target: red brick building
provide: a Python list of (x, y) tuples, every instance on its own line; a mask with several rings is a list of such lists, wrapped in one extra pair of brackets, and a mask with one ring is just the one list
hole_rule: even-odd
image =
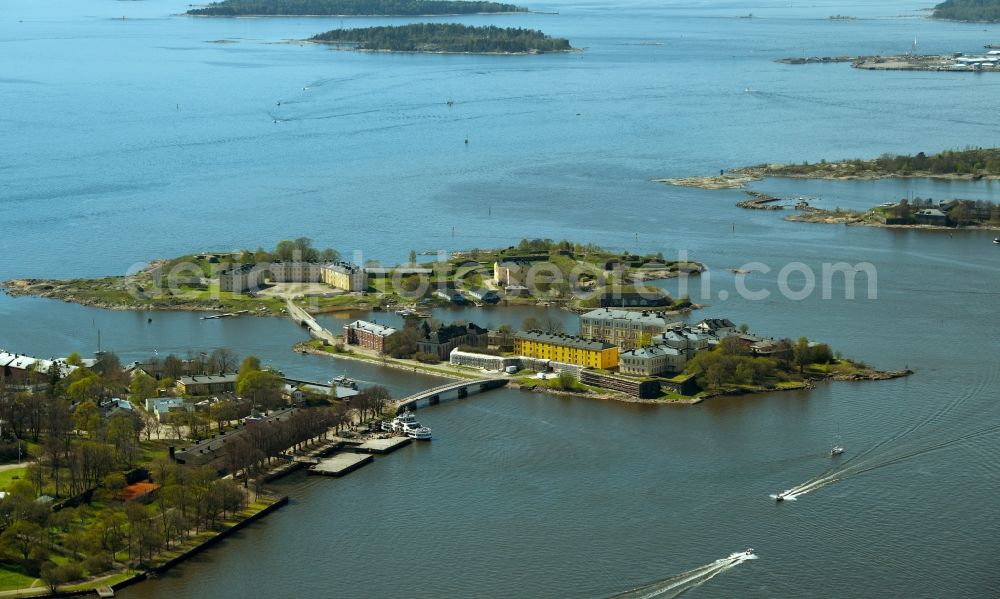
[(393, 328), (362, 320), (358, 320), (344, 325), (344, 339), (346, 344), (351, 345), (356, 345), (379, 353), (383, 353), (385, 339), (397, 332)]

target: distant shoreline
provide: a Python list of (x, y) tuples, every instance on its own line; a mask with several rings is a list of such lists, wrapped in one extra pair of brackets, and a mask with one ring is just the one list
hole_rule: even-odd
[(257, 14), (235, 15), (208, 15), (184, 13), (179, 13), (175, 15), (195, 18), (226, 19), (255, 19), (278, 18), (401, 18), (423, 18), (446, 17), (479, 16), (506, 15), (534, 14), (551, 15), (558, 15), (558, 12), (531, 11), (506, 11), (504, 12), (443, 13), (419, 14)]

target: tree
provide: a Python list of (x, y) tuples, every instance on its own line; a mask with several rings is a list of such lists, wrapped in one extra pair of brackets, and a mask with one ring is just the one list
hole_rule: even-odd
[(69, 365), (78, 366), (82, 366), (82, 358), (80, 354), (76, 352), (72, 352), (67, 356), (65, 361)]
[(219, 373), (230, 372), (235, 369), (238, 359), (236, 355), (232, 350), (225, 348), (219, 348), (212, 351), (208, 359), (206, 366), (207, 371), (211, 373)]
[(75, 402), (96, 401), (102, 399), (105, 395), (105, 386), (102, 377), (91, 371), (87, 371), (82, 377), (69, 384), (66, 389), (66, 394)]
[(100, 416), (98, 408), (94, 402), (90, 401), (85, 401), (78, 405), (73, 414), (74, 426), (77, 431), (84, 431), (92, 435), (100, 428)]
[(118, 413), (111, 417), (107, 425), (106, 436), (107, 441), (113, 445), (118, 460), (121, 465), (128, 469), (132, 468), (139, 454), (139, 447), (136, 432), (135, 418), (132, 414)]
[(158, 387), (157, 382), (154, 378), (143, 372), (138, 372), (132, 379), (129, 386), (132, 401), (139, 403), (147, 398), (156, 396)]
[(250, 372), (244, 375), (240, 375), (236, 389), (238, 395), (251, 401), (253, 405), (266, 409), (270, 409), (279, 405), (284, 384), (282, 377), (272, 370), (259, 370)]
[(413, 249), (412, 248), (409, 252), (409, 263), (411, 266), (416, 264), (417, 258), (417, 252)]
[(253, 355), (248, 355), (242, 362), (238, 372), (240, 376), (242, 376), (248, 373), (261, 370), (261, 364), (259, 358)]
[(26, 561), (37, 546), (44, 546), (46, 542), (46, 536), (44, 531), (41, 526), (33, 522), (25, 520), (15, 520), (0, 536), (0, 541), (17, 551)]
[(799, 369), (800, 374), (804, 372), (804, 368), (811, 363), (811, 354), (808, 339), (804, 337), (800, 337), (797, 341), (793, 348), (794, 363)]
[(163, 359), (163, 375), (172, 379), (176, 379), (184, 374), (185, 368), (183, 361), (174, 354), (170, 354)]

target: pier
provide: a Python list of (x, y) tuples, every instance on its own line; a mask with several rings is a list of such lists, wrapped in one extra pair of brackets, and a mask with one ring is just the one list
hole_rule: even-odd
[(467, 397), (470, 390), (475, 389), (485, 391), (502, 387), (506, 385), (509, 379), (500, 377), (495, 377), (453, 382), (408, 396), (399, 400), (397, 404), (396, 413), (400, 414), (408, 410), (416, 410), (422, 403), (426, 405), (436, 405), (442, 401), (442, 395), (457, 390), (457, 398)]
[(308, 474), (340, 477), (361, 467), (373, 461), (375, 456), (369, 454), (351, 453), (344, 452), (328, 458), (324, 458), (307, 470)]

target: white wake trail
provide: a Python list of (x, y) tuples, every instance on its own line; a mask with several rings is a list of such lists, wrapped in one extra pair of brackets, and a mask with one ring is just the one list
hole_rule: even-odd
[(708, 564), (659, 581), (654, 582), (613, 596), (608, 599), (672, 599), (678, 597), (687, 591), (703, 584), (718, 575), (750, 559), (757, 559), (757, 556), (749, 550), (745, 552), (736, 553)]

